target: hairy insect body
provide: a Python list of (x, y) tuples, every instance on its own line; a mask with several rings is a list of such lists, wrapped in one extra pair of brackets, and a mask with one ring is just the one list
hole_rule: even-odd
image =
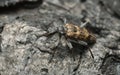
[(88, 43), (95, 43), (96, 41), (96, 40), (95, 36), (86, 29), (87, 28), (77, 26), (72, 24), (67, 24), (65, 25), (66, 31), (66, 36), (71, 38), (76, 39), (87, 42)]
[[(52, 48), (54, 52), (53, 51), (53, 56), (51, 57), (54, 57), (54, 54), (58, 45), (63, 44), (61, 45), (65, 47), (66, 46), (71, 50), (73, 50), (72, 42), (86, 46), (90, 52), (93, 59), (94, 59), (94, 57), (92, 53), (92, 52), (89, 47), (90, 43), (94, 44), (96, 41), (96, 40), (95, 36), (86, 29), (87, 28), (77, 26), (77, 25), (66, 23), (68, 24), (66, 24), (60, 29), (64, 31), (61, 32), (60, 30), (57, 30), (51, 33), (47, 33), (43, 35), (46, 36), (53, 35), (57, 33), (58, 34), (56, 38), (57, 38), (57, 42), (56, 42), (54, 47)], [(51, 63), (51, 60), (50, 61)]]

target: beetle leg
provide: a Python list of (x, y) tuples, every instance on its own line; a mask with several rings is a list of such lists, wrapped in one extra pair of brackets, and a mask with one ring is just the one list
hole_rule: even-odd
[(87, 47), (93, 59), (94, 59), (94, 56), (90, 48), (86, 42), (78, 40), (79, 41), (71, 40), (72, 42), (77, 43), (78, 43)]
[(55, 43), (55, 47), (50, 50), (53, 50), (52, 56), (50, 58), (48, 63), (51, 63), (53, 58), (54, 58), (54, 56), (58, 47), (58, 46), (60, 43), (60, 38), (59, 33), (57, 39), (58, 39)]
[(85, 45), (88, 49), (93, 59), (94, 59), (94, 56), (90, 48), (87, 43), (83, 41), (79, 41), (80, 44)]
[(86, 42), (82, 41), (79, 40), (78, 43), (82, 45), (87, 46), (88, 44)]
[(94, 56), (89, 46), (88, 49), (93, 59), (94, 59)]
[(70, 39), (67, 39), (67, 45), (70, 50), (72, 54), (71, 55), (74, 61), (75, 61), (74, 50), (72, 43), (71, 44)]
[(67, 45), (67, 41), (65, 37), (66, 36), (61, 36), (61, 40), (60, 40), (63, 47), (66, 47)]
[(49, 63), (51, 63), (53, 59), (56, 52), (57, 46), (53, 49), (53, 51), (52, 56), (50, 58), (48, 62)]
[(67, 39), (67, 46), (68, 46), (70, 50), (74, 48), (73, 47), (69, 39)]

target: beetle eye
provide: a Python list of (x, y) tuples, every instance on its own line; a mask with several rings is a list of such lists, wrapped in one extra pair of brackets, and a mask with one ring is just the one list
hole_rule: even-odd
[(73, 32), (77, 32), (77, 30), (74, 26), (72, 29)]

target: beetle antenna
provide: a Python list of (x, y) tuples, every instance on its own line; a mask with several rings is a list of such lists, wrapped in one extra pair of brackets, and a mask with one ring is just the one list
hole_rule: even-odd
[(85, 27), (87, 24), (88, 23), (91, 21), (88, 19), (84, 19), (87, 21), (85, 23), (81, 24), (80, 28), (81, 27)]
[(90, 48), (88, 46), (88, 48), (93, 59), (94, 59), (93, 53), (92, 52)]

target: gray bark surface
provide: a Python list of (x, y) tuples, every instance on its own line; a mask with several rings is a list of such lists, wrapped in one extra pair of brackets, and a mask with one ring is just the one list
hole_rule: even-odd
[[(120, 75), (120, 23), (120, 19), (112, 14), (111, 14), (106, 10), (99, 4), (99, 0), (86, 0), (85, 2), (81, 2), (78, 0), (45, 0), (41, 5), (33, 9), (20, 9), (16, 11), (12, 10), (4, 13), (0, 13), (0, 45), (1, 43), (0, 52), (0, 75)], [(58, 39), (61, 38), (58, 33), (48, 36), (44, 36), (44, 34), (49, 33), (51, 33), (59, 29), (59, 32), (62, 32), (62, 28), (65, 24), (60, 18), (66, 19), (66, 23), (71, 23), (76, 25), (81, 26), (81, 25), (83, 18), (89, 19), (91, 23), (86, 25), (86, 27), (90, 29), (89, 30), (95, 34), (96, 38), (96, 42), (94, 45), (90, 46), (92, 52), (94, 56), (94, 59), (92, 58), (90, 53), (87, 47), (86, 46), (84, 47), (78, 44), (72, 44), (73, 46), (73, 55), (71, 52), (67, 47), (62, 45), (66, 43), (66, 39)], [(55, 52), (53, 51), (56, 50), (53, 59), (51, 52)], [(52, 57), (52, 60), (49, 64), (49, 62)], [(59, 40), (62, 42), (59, 44)], [(1, 5), (1, 1), (0, 1), (0, 7)], [(113, 10), (113, 12), (117, 12), (115, 11)], [(52, 23), (50, 22), (55, 21)], [(105, 8), (108, 9), (110, 8)]]

